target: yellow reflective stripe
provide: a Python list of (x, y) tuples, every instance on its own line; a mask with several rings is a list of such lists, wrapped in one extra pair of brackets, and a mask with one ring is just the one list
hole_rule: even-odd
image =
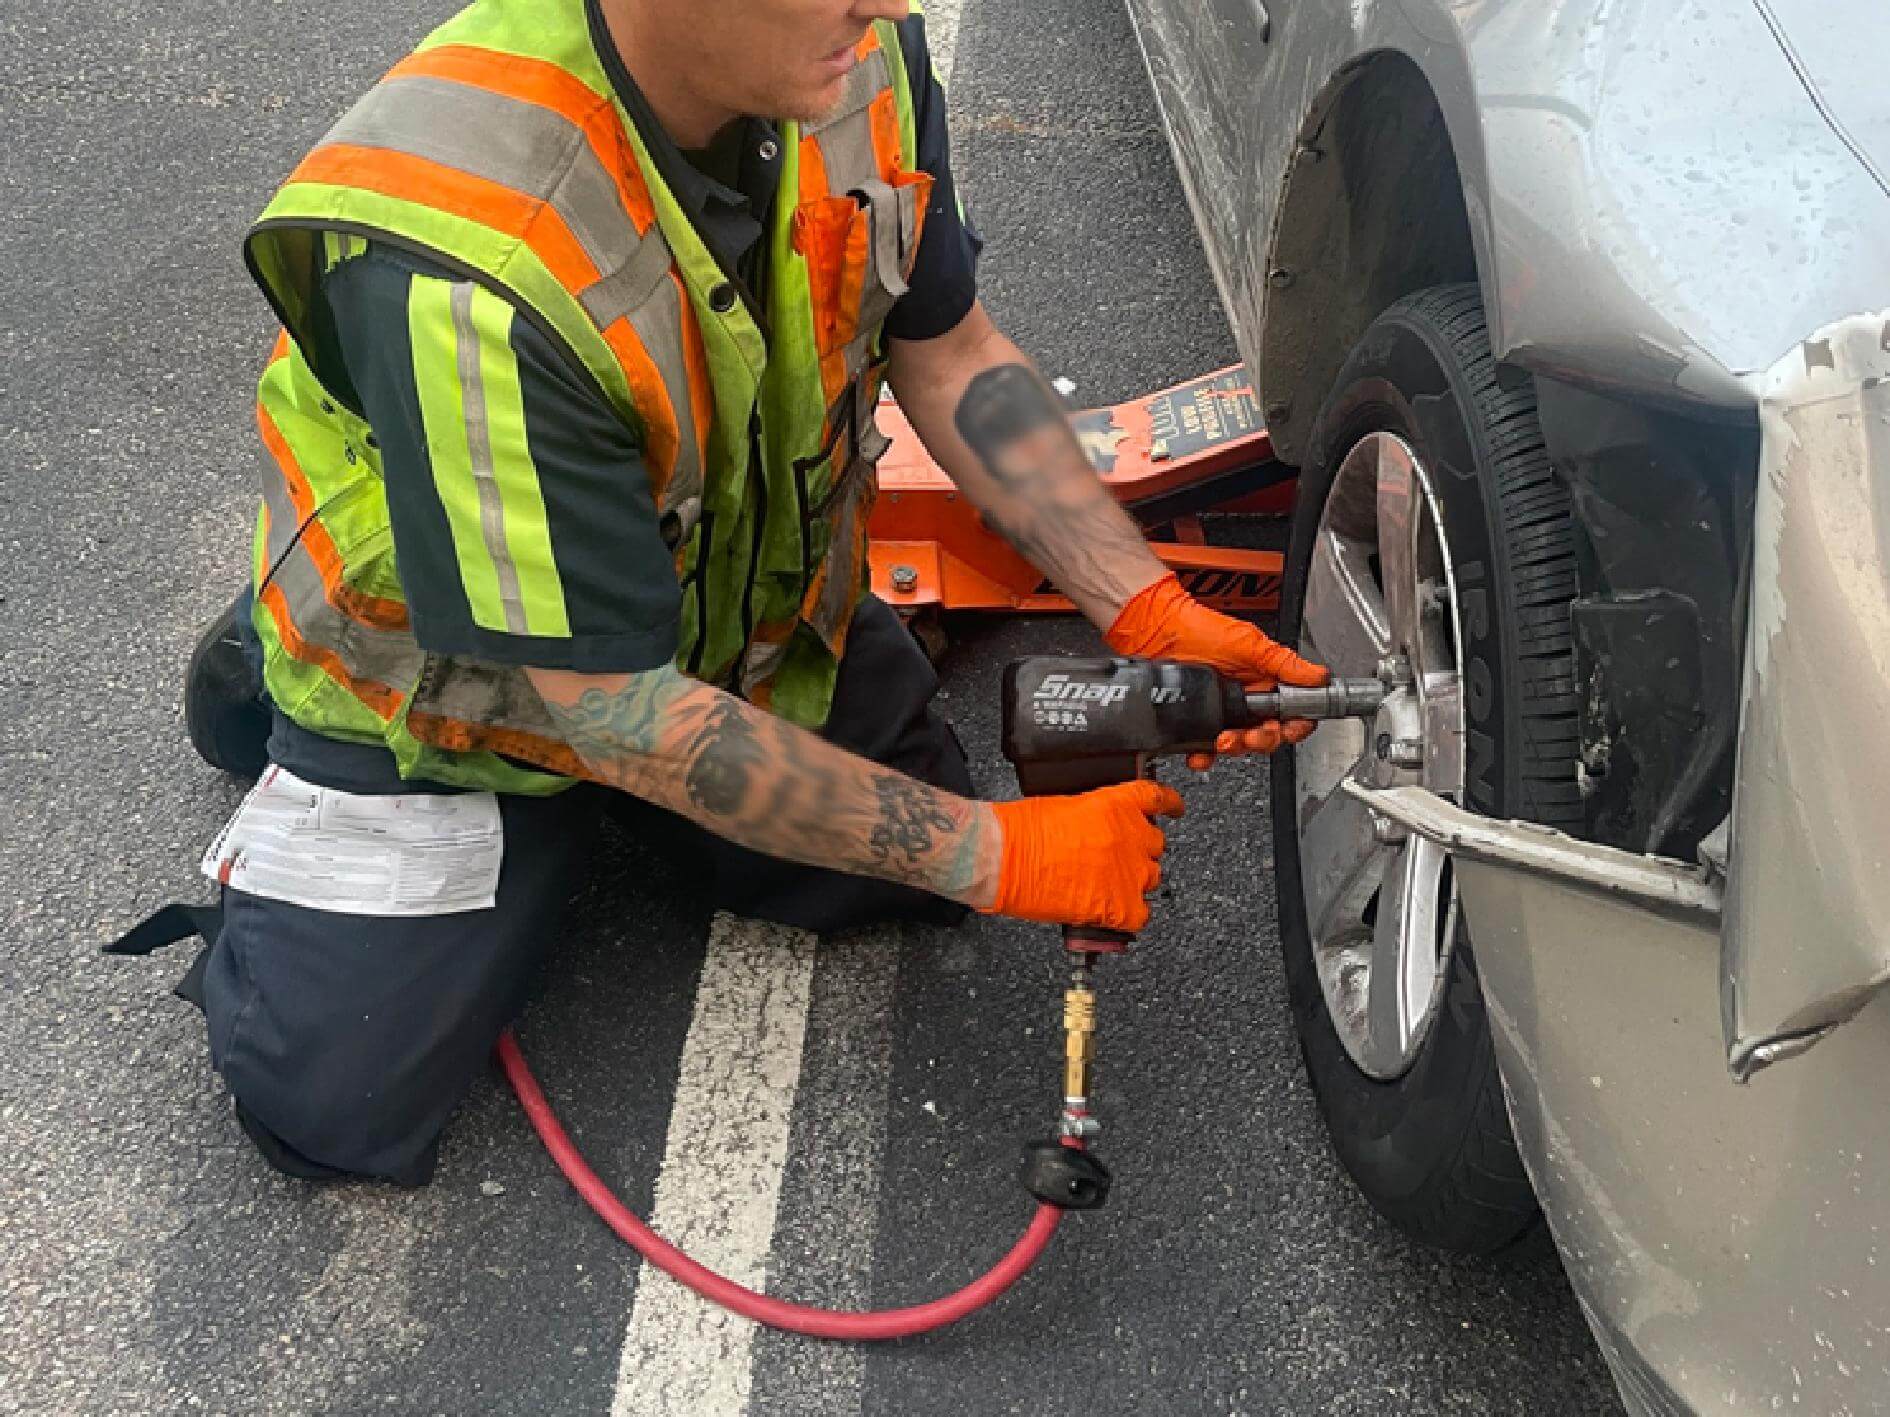
[(452, 306), (454, 283), (419, 275), (412, 278), (408, 307), (408, 320), (415, 379), (428, 457), (437, 495), (446, 514), (462, 582), (475, 626), (501, 632), (508, 630), (497, 568), (490, 554), (482, 523), (481, 486), (473, 472), (460, 375), (458, 341)]
[(348, 260), (365, 253), (367, 246), (366, 240), (362, 237), (325, 229), (321, 234), (323, 255), (322, 270), (325, 274)]
[(571, 635), (563, 590), (553, 551), (543, 496), (528, 440), (522, 386), (510, 335), (517, 312), (507, 300), (473, 283), (414, 276), (408, 303), (415, 376), (434, 484), (445, 511), (474, 624), (490, 631), (564, 638)]
[[(884, 54), (898, 112), (903, 166), (910, 171), (917, 169), (915, 102), (911, 87), (911, 76), (904, 57), (897, 25), (890, 21), (878, 21), (881, 49)], [(921, 13), (915, 5), (914, 13)]]
[(468, 285), (469, 312), (476, 339), (479, 390), (482, 401), (488, 475), (499, 497), (501, 546), (494, 555), (511, 574), (501, 579), (509, 596), (516, 595), (526, 634), (569, 638), (570, 631), (561, 579), (557, 568), (539, 476), (529, 448), (521, 378), (510, 337), (516, 312), (512, 304), (482, 287)]

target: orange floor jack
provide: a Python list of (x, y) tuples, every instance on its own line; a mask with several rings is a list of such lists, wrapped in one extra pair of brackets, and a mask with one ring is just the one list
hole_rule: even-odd
[[(1151, 537), (1151, 547), (1198, 599), (1228, 613), (1251, 614), (1276, 610), (1283, 560), (1277, 551), (1209, 546), (1201, 526), (1203, 513), (1285, 514), (1292, 506), (1294, 470), (1276, 460), (1250, 377), (1243, 364), (1119, 404), (1072, 414), (1073, 425), (1104, 482)], [(895, 403), (886, 398), (878, 409), (878, 423), (893, 443), (879, 464), (879, 495), (869, 525), (873, 591), (909, 619), (935, 611), (1070, 612), (1074, 606), (982, 519), (926, 451)]]

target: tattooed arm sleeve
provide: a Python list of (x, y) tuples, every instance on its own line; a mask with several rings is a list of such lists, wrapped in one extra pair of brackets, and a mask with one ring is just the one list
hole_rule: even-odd
[(1131, 597), (1164, 575), (1164, 568), (1090, 465), (1054, 393), (1014, 343), (999, 332), (979, 305), (954, 330), (926, 342), (893, 340), (889, 377), (902, 409), (934, 458), (1021, 553), (1053, 580), (1098, 627), (1106, 629)]
[(996, 898), (1001, 840), (989, 807), (941, 791), (851, 754), (746, 703), (669, 668), (631, 675), (594, 675), (535, 669), (528, 672), (564, 738), (595, 780), (680, 813), (718, 835), (764, 854), (915, 885), (973, 906), (989, 906)]

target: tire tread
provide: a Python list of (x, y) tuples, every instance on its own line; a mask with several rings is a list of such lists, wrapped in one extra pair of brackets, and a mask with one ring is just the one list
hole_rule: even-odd
[[(1584, 807), (1575, 771), (1579, 747), (1578, 692), (1567, 604), (1579, 593), (1571, 493), (1555, 470), (1542, 435), (1533, 381), (1521, 370), (1499, 364), (1492, 354), (1480, 290), (1471, 284), (1420, 291), (1392, 305), (1372, 328), (1401, 325), (1400, 339), (1414, 333), (1448, 373), (1454, 401), (1469, 427), (1481, 482), (1482, 519), (1490, 534), (1491, 584), (1498, 598), (1506, 706), (1504, 811), (1571, 832), (1583, 830)], [(1512, 1131), (1473, 950), (1466, 940), (1453, 952), (1443, 1008), (1468, 1016), (1456, 1039), (1449, 1091), (1423, 1095), (1449, 1115), (1419, 1168), (1403, 1174), (1360, 1161), (1341, 1143), (1339, 1151), (1372, 1204), (1398, 1227), (1428, 1243), (1460, 1253), (1487, 1254), (1526, 1246), (1545, 1231), (1535, 1195)], [(1316, 979), (1294, 985), (1302, 1048), (1336, 1144), (1358, 1124), (1345, 1101), (1358, 1075), (1333, 1032)], [(1328, 407), (1342, 407), (1351, 382), (1384, 378), (1375, 361), (1386, 344), (1369, 331), (1336, 381)], [(1295, 820), (1290, 798), (1275, 797), (1275, 830), (1289, 833)], [(1382, 1157), (1388, 1137), (1374, 1124), (1361, 1156)], [(1297, 853), (1281, 888), (1297, 887)], [(1371, 1086), (1403, 1087), (1411, 1078)]]

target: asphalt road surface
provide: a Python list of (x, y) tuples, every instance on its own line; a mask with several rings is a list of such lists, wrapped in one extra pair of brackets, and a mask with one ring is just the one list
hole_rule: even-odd
[[(724, 1320), (640, 1267), (573, 1199), (496, 1078), (481, 1084), (454, 1123), (438, 1182), (422, 1193), (298, 1184), (267, 1172), (233, 1124), (194, 1012), (167, 995), (187, 955), (107, 962), (96, 949), (145, 908), (205, 891), (194, 861), (240, 793), (192, 757), (175, 690), (191, 635), (244, 574), (252, 492), (249, 395), (270, 330), (236, 255), (243, 225), (335, 114), (449, 7), (429, 0), (334, 6), (8, 0), (0, 20), (0, 562), (0, 1000), (0, 1413), (998, 1414), (1606, 1412), (1613, 1393), (1553, 1257), (1492, 1266), (1445, 1262), (1391, 1234), (1353, 1194), (1325, 1145), (1284, 1014), (1259, 764), (1226, 765), (1195, 789), (1171, 856), (1173, 889), (1137, 956), (1104, 969), (1102, 1106), (1118, 1185), (1108, 1210), (1072, 1220), (1044, 1263), (996, 1308), (939, 1337), (868, 1351), (794, 1341)], [(1046, 1129), (1055, 1092), (1057, 954), (1048, 930), (992, 921), (823, 942), (716, 920), (668, 885), (659, 852), (614, 838), (521, 1032), (579, 1141), (629, 1201), (715, 1261), (777, 1292), (828, 1302), (904, 1304), (958, 1285), (1005, 1248), (1029, 1211), (1011, 1176), (1017, 1140)], [(1119, 0), (971, 0), (937, 9), (940, 58), (951, 65), (959, 172), (986, 238), (985, 293), (1000, 322), (1091, 402), (1111, 401), (1233, 359)], [(994, 745), (997, 670), (1019, 650), (1094, 646), (1081, 626), (1043, 623), (962, 626), (944, 669), (948, 699), (988, 793), (1010, 790)]]

